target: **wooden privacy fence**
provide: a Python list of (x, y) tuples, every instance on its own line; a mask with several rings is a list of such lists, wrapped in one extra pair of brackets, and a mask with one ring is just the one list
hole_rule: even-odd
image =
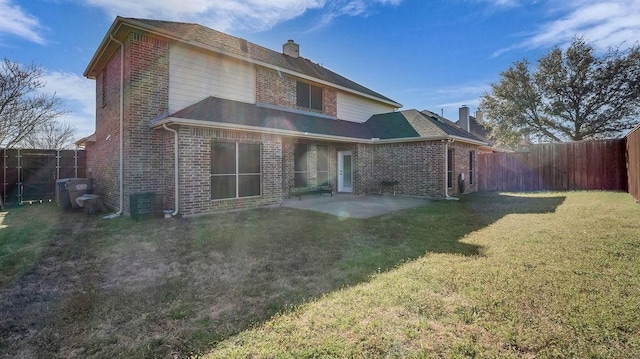
[(532, 145), (528, 152), (478, 154), (478, 185), (480, 191), (526, 191), (549, 190), (577, 190), (581, 189), (604, 190), (627, 190), (627, 175), (624, 139), (612, 139), (608, 140), (600, 140)]
[(84, 150), (50, 150), (28, 149), (2, 149), (0, 153), (0, 176), (2, 180), (0, 188), (0, 195), (4, 203), (20, 203), (27, 201), (52, 200), (55, 195), (56, 179), (86, 177), (86, 155)]
[(626, 136), (626, 148), (628, 164), (628, 191), (636, 200), (640, 201), (640, 126), (638, 126)]

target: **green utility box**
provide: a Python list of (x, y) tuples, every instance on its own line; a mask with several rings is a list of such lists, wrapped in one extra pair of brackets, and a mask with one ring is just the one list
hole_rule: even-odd
[(154, 216), (158, 213), (159, 206), (156, 201), (156, 196), (155, 192), (145, 192), (147, 193), (134, 194), (130, 195), (130, 214), (133, 219), (139, 219), (143, 217)]

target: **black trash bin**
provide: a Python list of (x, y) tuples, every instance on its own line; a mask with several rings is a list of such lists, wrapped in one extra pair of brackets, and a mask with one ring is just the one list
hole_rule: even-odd
[(459, 194), (463, 194), (465, 190), (465, 177), (464, 173), (461, 173), (458, 177)]
[(55, 195), (56, 203), (64, 209), (71, 209), (71, 203), (70, 199), (69, 192), (66, 187), (67, 182), (75, 178), (63, 178), (56, 181)]

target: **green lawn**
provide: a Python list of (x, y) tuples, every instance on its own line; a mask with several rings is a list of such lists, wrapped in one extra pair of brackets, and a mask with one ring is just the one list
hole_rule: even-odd
[(65, 214), (48, 205), (29, 206), (9, 211), (0, 226), (0, 357), (182, 357), (196, 354), (214, 358), (241, 357), (522, 357), (639, 358), (640, 352), (640, 207), (628, 194), (605, 192), (561, 192), (526, 194), (473, 194), (456, 201), (438, 201), (419, 208), (364, 220), (344, 220), (328, 215), (282, 208), (253, 210), (184, 220), (102, 220), (79, 213)]

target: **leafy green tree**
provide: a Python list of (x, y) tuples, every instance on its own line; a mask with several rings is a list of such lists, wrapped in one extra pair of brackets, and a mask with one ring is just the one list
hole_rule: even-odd
[(0, 64), (0, 148), (11, 148), (25, 142), (31, 136), (38, 131), (43, 130), (46, 125), (61, 115), (68, 112), (62, 108), (62, 101), (53, 94), (48, 94), (41, 91), (45, 85), (40, 79), (43, 75), (43, 69), (34, 65), (23, 65), (4, 59)]
[(491, 131), (491, 135), (500, 144), (515, 148), (524, 136), (531, 136), (545, 142), (549, 141), (562, 142), (615, 136), (626, 130), (633, 128), (638, 122), (640, 113), (640, 47), (636, 45), (624, 51), (613, 47), (599, 57), (594, 45), (581, 38), (575, 38), (565, 52), (557, 47), (538, 60), (537, 67), (533, 69), (526, 59), (516, 62), (501, 74), (500, 81), (491, 85), (492, 92), (483, 95), (480, 106), (486, 115), (486, 125)]

